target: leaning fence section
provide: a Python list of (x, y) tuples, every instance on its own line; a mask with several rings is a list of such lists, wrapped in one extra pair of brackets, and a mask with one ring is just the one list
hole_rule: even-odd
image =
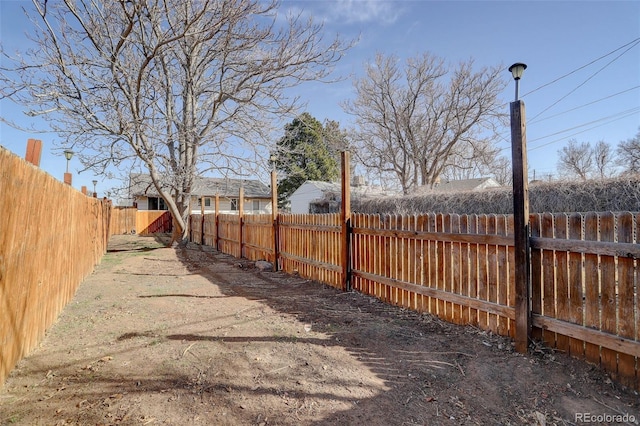
[(637, 260), (640, 256), (639, 233), (640, 214), (626, 212), (615, 214), (611, 213), (563, 214), (536, 214), (531, 216), (532, 302), (532, 336), (550, 346), (600, 365), (624, 383), (640, 388), (640, 287)]
[(286, 272), (298, 274), (303, 277), (319, 281), (341, 289), (344, 285), (344, 279), (341, 264), (341, 253), (343, 241), (341, 237), (341, 223), (339, 214), (315, 214), (311, 215), (289, 214), (281, 214), (279, 218), (278, 234), (279, 238), (279, 246), (278, 250), (281, 269)]
[(454, 214), (432, 214), (416, 216), (385, 216), (357, 214), (352, 217), (351, 253), (353, 289), (374, 296), (392, 304), (436, 315), (445, 320), (458, 324), (469, 324), (504, 335), (514, 335), (513, 255), (512, 216), (478, 215), (462, 216)]
[(109, 234), (110, 214), (110, 205), (109, 201), (88, 197), (0, 147), (0, 387), (16, 363), (35, 347), (66, 304), (73, 296), (79, 284), (93, 269), (105, 252)]

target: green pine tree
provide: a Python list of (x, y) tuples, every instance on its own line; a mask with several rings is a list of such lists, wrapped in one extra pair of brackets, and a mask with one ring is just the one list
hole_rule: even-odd
[(281, 177), (278, 183), (278, 205), (284, 207), (289, 196), (307, 180), (311, 180), (331, 182), (336, 180), (340, 173), (336, 152), (329, 144), (329, 138), (325, 137), (325, 130), (320, 122), (309, 114), (305, 112), (285, 126), (285, 134), (277, 143), (277, 150), (275, 164), (276, 169)]

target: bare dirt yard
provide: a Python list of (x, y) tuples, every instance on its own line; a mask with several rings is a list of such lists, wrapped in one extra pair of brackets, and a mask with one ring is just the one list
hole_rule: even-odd
[(396, 308), (357, 293), (344, 293), (318, 283), (277, 272), (259, 272), (250, 261), (240, 260), (201, 247), (165, 248), (160, 239), (116, 235), (96, 272), (87, 278), (36, 351), (20, 362), (0, 391), (0, 425), (452, 425), (582, 424), (584, 420), (638, 424), (640, 417), (639, 393), (621, 387), (593, 366), (540, 347), (527, 356), (514, 353), (511, 341), (473, 328), (450, 325), (431, 316)]

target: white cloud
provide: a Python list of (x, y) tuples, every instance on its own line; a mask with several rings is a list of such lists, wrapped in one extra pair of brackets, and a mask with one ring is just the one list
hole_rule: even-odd
[(328, 6), (331, 5), (332, 9), (330, 12), (334, 21), (341, 21), (349, 23), (358, 22), (356, 23), (377, 22), (385, 24), (392, 24), (399, 18), (402, 13), (403, 7), (401, 7), (402, 2), (396, 1), (370, 0), (337, 0), (324, 3)]

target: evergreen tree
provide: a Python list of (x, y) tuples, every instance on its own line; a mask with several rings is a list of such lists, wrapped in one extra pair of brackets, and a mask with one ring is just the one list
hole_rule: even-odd
[(285, 134), (277, 143), (275, 166), (281, 177), (278, 183), (278, 204), (283, 208), (289, 196), (307, 180), (311, 180), (331, 182), (339, 177), (339, 164), (336, 157), (336, 151), (329, 146), (329, 138), (325, 137), (325, 130), (320, 122), (309, 114), (305, 112), (285, 126)]

